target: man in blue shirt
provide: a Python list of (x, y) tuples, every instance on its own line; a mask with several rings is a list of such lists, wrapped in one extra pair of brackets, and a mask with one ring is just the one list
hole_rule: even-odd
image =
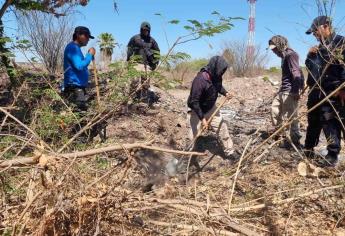
[(64, 78), (63, 91), (68, 100), (76, 105), (79, 110), (86, 110), (87, 106), (86, 105), (87, 98), (85, 89), (88, 85), (88, 80), (89, 76), (88, 67), (91, 62), (94, 58), (96, 52), (94, 48), (90, 48), (85, 56), (84, 56), (80, 48), (87, 45), (90, 39), (94, 39), (87, 27), (80, 26), (76, 27), (73, 36), (73, 41), (68, 44), (65, 49), (64, 54)]

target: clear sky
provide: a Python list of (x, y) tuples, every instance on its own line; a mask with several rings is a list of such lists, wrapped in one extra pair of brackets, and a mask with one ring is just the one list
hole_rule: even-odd
[[(150, 21), (152, 28), (152, 35), (159, 44), (162, 51), (166, 53), (168, 46), (164, 35), (164, 31), (167, 33), (170, 45), (174, 42), (178, 36), (185, 34), (186, 31), (182, 28), (187, 19), (195, 19), (200, 21), (204, 21), (212, 18), (211, 12), (216, 11), (225, 16), (237, 17), (238, 16), (246, 19), (233, 21), (235, 26), (232, 30), (212, 38), (207, 38), (185, 44), (178, 47), (176, 51), (183, 51), (188, 53), (194, 58), (208, 57), (219, 53), (225, 41), (247, 40), (249, 6), (246, 0), (139, 0), (117, 0), (119, 9), (119, 15), (114, 10), (112, 0), (91, 0), (88, 6), (77, 8), (80, 12), (76, 18), (75, 25), (83, 25), (89, 27), (93, 35), (97, 37), (100, 33), (107, 32), (112, 33), (122, 48), (117, 50), (118, 55), (123, 51), (130, 37), (138, 33), (141, 21)], [(286, 36), (289, 40), (291, 47), (295, 49), (300, 55), (301, 63), (303, 63), (309, 47), (316, 43), (314, 38), (304, 33), (314, 17), (318, 15), (316, 7), (315, 0), (258, 0), (256, 11), (256, 44), (261, 45), (262, 48), (266, 48), (268, 40), (274, 34), (280, 34)], [(344, 34), (345, 18), (345, 0), (338, 0), (336, 10), (334, 16), (334, 25), (339, 28), (339, 33)], [(164, 25), (164, 20), (160, 17), (155, 15), (155, 13), (161, 13), (167, 20), (178, 19), (181, 21), (180, 25)], [(280, 64), (279, 60), (270, 51), (269, 55), (270, 59), (269, 65), (276, 66)], [(91, 40), (88, 46), (97, 46), (96, 40)]]

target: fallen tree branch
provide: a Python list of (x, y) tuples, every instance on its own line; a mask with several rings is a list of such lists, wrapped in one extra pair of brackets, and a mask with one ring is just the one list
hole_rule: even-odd
[(206, 153), (198, 152), (184, 151), (168, 149), (158, 147), (143, 145), (141, 145), (140, 148), (145, 149), (154, 150), (154, 151), (170, 153), (174, 154), (183, 155), (188, 155), (201, 156), (205, 156), (208, 154)]
[[(123, 150), (124, 147), (129, 150), (138, 148), (139, 149), (147, 149), (156, 151), (176, 154), (183, 155), (187, 155), (204, 156), (208, 154), (204, 153), (196, 152), (191, 152), (176, 150), (161, 148), (162, 147), (148, 146), (153, 142), (142, 143), (124, 144), (119, 144), (111, 146), (94, 149), (72, 153), (60, 154), (56, 157), (71, 158), (80, 158), (99, 154), (103, 153)], [(11, 166), (18, 166), (33, 165), (39, 163), (39, 157), (35, 156), (35, 157), (20, 158), (11, 160), (8, 160), (0, 162), (0, 167), (5, 168)]]
[(208, 214), (206, 215), (201, 211), (196, 210), (196, 209), (189, 206), (179, 205), (180, 204), (176, 204), (174, 205), (169, 205), (169, 207), (171, 207), (184, 213), (190, 213), (199, 216), (209, 216), (214, 218), (218, 220), (223, 220), (228, 219), (226, 222), (226, 226), (232, 228), (232, 229), (241, 233), (248, 236), (255, 236), (259, 235), (258, 233), (251, 230), (243, 226), (238, 223), (231, 221), (231, 219), (224, 214)]
[(12, 160), (8, 160), (0, 162), (0, 167), (3, 168), (15, 167), (22, 166), (38, 164), (39, 160), (39, 157), (35, 156), (34, 157), (22, 158), (17, 158)]
[(185, 155), (193, 155), (204, 156), (208, 154), (204, 153), (196, 152), (191, 152), (176, 150), (162, 148), (153, 146), (148, 146), (153, 142), (147, 142), (149, 143), (144, 143), (124, 144), (120, 144), (108, 147), (106, 147), (95, 149), (84, 151), (66, 154), (62, 154), (62, 156), (66, 158), (77, 157), (83, 157), (90, 156), (106, 152), (119, 151), (124, 149), (122, 148), (129, 149), (127, 150), (138, 148), (143, 149), (147, 149), (155, 151)]

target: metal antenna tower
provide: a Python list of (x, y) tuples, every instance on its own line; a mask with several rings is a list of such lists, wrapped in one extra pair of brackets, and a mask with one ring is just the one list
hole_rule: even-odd
[(248, 26), (248, 33), (247, 52), (247, 58), (251, 60), (253, 59), (255, 51), (255, 27), (256, 9), (256, 1), (258, 0), (246, 0), (249, 2), (250, 6), (250, 12)]

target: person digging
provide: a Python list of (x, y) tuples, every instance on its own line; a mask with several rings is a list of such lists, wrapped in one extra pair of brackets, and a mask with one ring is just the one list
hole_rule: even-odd
[[(222, 78), (228, 67), (228, 64), (224, 58), (220, 56), (215, 56), (210, 59), (207, 66), (201, 69), (194, 79), (192, 85), (188, 99), (187, 104), (190, 109), (188, 112), (188, 122), (190, 127), (189, 138), (190, 140), (194, 140), (198, 134), (198, 133), (201, 128), (205, 129), (211, 129), (215, 131), (221, 142), (225, 156), (228, 157), (233, 153), (233, 143), (229, 133), (229, 130), (227, 125), (220, 113), (217, 109), (216, 102), (219, 94), (231, 98), (230, 94), (225, 89), (222, 84)], [(209, 125), (208, 120), (214, 112), (215, 114)]]
[[(272, 50), (274, 54), (281, 58), (281, 67), (282, 71), (281, 84), (280, 88), (277, 94), (274, 98), (271, 107), (271, 117), (274, 130), (277, 130), (282, 125), (284, 121), (298, 117), (298, 105), (300, 98), (300, 94), (304, 87), (304, 78), (299, 62), (299, 56), (294, 50), (289, 47), (287, 39), (279, 34), (270, 38), (268, 49)], [(300, 143), (301, 133), (300, 135), (299, 121), (295, 119), (289, 127), (290, 133), (288, 139), (292, 142), (288, 142), (285, 138), (283, 143), (280, 146), (284, 148), (291, 148), (291, 143), (298, 148), (303, 147)]]

